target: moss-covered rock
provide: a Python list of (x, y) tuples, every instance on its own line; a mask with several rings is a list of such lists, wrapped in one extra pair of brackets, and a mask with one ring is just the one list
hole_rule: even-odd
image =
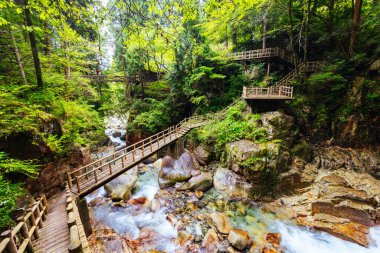
[(313, 151), (312, 147), (307, 141), (303, 140), (301, 140), (291, 148), (291, 155), (293, 156), (297, 156), (301, 158), (305, 161), (307, 162), (311, 160), (313, 155)]

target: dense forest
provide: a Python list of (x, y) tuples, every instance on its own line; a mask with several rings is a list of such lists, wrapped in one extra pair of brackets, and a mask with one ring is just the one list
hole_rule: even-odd
[[(297, 81), (293, 82), (296, 98), (287, 102), (284, 110), (295, 117), (301, 133), (312, 143), (333, 143), (348, 147), (362, 147), (379, 144), (380, 78), (380, 0), (242, 0), (223, 1), (217, 0), (58, 0), (0, 0), (0, 227), (5, 228), (14, 225), (12, 218), (18, 212), (20, 197), (44, 191), (33, 185), (49, 164), (74, 164), (72, 156), (85, 149), (96, 154), (98, 148), (107, 144), (104, 119), (112, 114), (127, 118), (127, 143), (132, 143), (162, 130), (192, 115), (219, 111), (240, 97), (244, 86), (268, 87), (286, 75), (292, 67), (280, 62), (259, 61), (239, 62), (229, 60), (229, 54), (248, 50), (278, 47), (305, 61), (323, 61), (322, 69), (311, 75), (297, 71)], [(241, 138), (250, 127), (232, 118), (225, 122), (209, 126), (200, 138), (207, 139), (211, 135), (216, 141), (216, 148), (222, 148), (225, 143)], [(122, 81), (99, 81), (102, 76), (122, 76)], [(353, 135), (343, 130), (353, 125), (358, 129)], [(263, 133), (255, 132), (255, 139)]]

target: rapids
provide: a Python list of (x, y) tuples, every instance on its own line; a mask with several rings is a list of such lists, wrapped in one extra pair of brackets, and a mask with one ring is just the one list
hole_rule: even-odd
[[(206, 218), (199, 220), (200, 216), (206, 217), (213, 211), (223, 212), (228, 216), (234, 227), (246, 230), (256, 242), (260, 242), (267, 232), (277, 233), (281, 234), (281, 244), (287, 253), (371, 253), (380, 252), (380, 227), (371, 228), (370, 233), (371, 243), (368, 248), (338, 238), (323, 232), (316, 231), (297, 226), (294, 222), (286, 218), (280, 213), (266, 212), (258, 205), (250, 201), (243, 200), (229, 201), (214, 189), (207, 191), (202, 199), (197, 201), (203, 203), (193, 210), (188, 210), (188, 203), (193, 202), (195, 198), (183, 192), (171, 194), (169, 198), (163, 197), (158, 184), (158, 170), (149, 165), (147, 171), (140, 175), (133, 191), (132, 198), (146, 197), (149, 202), (154, 199), (158, 199), (161, 207), (156, 211), (152, 211), (148, 205), (137, 205), (127, 204), (119, 206), (106, 200), (106, 193), (103, 187), (86, 197), (88, 203), (100, 198), (102, 202), (91, 207), (92, 219), (94, 224), (111, 228), (115, 233), (126, 241), (129, 246), (133, 242), (136, 252), (143, 252), (152, 249), (170, 253), (181, 252), (187, 252), (185, 248), (181, 248), (178, 242), (179, 236), (176, 225), (171, 223), (167, 218), (167, 214), (174, 214), (178, 220), (185, 220), (186, 217), (190, 217), (190, 221), (185, 224), (185, 229), (188, 233), (201, 232), (199, 227), (193, 226), (197, 223), (202, 223), (203, 236), (207, 230)], [(101, 233), (96, 236), (101, 237)]]

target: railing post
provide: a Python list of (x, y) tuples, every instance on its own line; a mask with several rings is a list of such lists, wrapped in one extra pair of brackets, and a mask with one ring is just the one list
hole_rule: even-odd
[(122, 161), (122, 166), (124, 169), (124, 157), (123, 155), (121, 159)]
[(27, 252), (33, 252), (33, 249), (31, 239), (29, 235), (29, 233), (27, 225), (25, 219), (25, 217), (20, 217), (16, 220), (19, 222), (21, 222), (23, 223), (20, 231), (22, 236), (26, 239), (28, 239), (28, 242), (26, 248)]
[(97, 174), (96, 170), (94, 170), (95, 183), (99, 182), (98, 181)]
[(111, 176), (112, 174), (112, 167), (110, 163), (109, 164), (109, 170)]
[(12, 231), (10, 230), (6, 230), (1, 234), (1, 238), (9, 238), (9, 241), (6, 247), (7, 252), (12, 253), (16, 253), (18, 252), (16, 244), (12, 235)]
[(67, 173), (67, 177), (68, 185), (71, 190), (72, 187), (72, 180), (71, 175), (68, 171)]
[(132, 161), (135, 162), (135, 146), (133, 146), (132, 155)]
[(48, 206), (47, 201), (45, 194), (43, 194), (42, 196), (42, 200), (43, 206), (45, 207), (45, 211), (47, 214), (48, 210)]
[(80, 177), (76, 176), (76, 181), (78, 192), (79, 194), (81, 192), (79, 180), (79, 178)]
[(280, 86), (279, 89), (279, 96), (281, 96), (281, 92), (282, 86)]
[(39, 207), (40, 209), (38, 202), (36, 202), (35, 204), (34, 202), (35, 209), (35, 213), (34, 211), (36, 221), (38, 219), (39, 219), (38, 224), (37, 224), (39, 228), (42, 228), (43, 227), (41, 213)]
[(28, 210), (26, 211), (31, 212), (31, 215), (29, 217), (29, 223), (31, 227), (35, 227), (33, 234), (34, 238), (37, 239), (39, 238), (38, 228), (36, 224), (35, 216), (34, 215), (33, 208), (26, 209)]
[(144, 140), (142, 143), (142, 158), (144, 155)]
[(150, 136), (149, 140), (150, 144), (150, 151), (153, 152), (152, 145), (152, 138)]

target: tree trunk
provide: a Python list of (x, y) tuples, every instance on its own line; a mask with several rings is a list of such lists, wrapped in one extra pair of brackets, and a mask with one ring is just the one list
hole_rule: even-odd
[(360, 21), (360, 17), (362, 5), (362, 0), (356, 0), (353, 9), (353, 14), (351, 32), (350, 43), (349, 48), (349, 52), (351, 56), (355, 53), (355, 50), (357, 42), (357, 34), (359, 30)]
[(141, 70), (139, 73), (139, 80), (141, 85), (141, 89), (142, 97), (143, 98), (145, 97), (144, 86), (144, 82), (143, 80), (144, 78)]
[(51, 68), (53, 67), (51, 59), (52, 51), (52, 44), (50, 28), (49, 24), (46, 21), (44, 24), (45, 31), (44, 38), (45, 42), (45, 46), (44, 48), (45, 54), (48, 58), (49, 64), (49, 68)]
[(17, 43), (14, 34), (12, 30), (10, 30), (11, 37), (14, 48), (16, 58), (20, 71), (21, 75), (23, 79), (24, 84), (27, 84), (27, 81), (24, 69), (22, 60), (19, 49), (17, 45)]
[(306, 79), (307, 74), (306, 67), (307, 69), (308, 55), (308, 42), (309, 24), (310, 14), (311, 4), (311, 0), (307, 0), (306, 17), (305, 21), (305, 25), (304, 44), (304, 58), (303, 60), (305, 65), (305, 69), (303, 73), (303, 81), (307, 80)]
[(29, 37), (31, 48), (34, 64), (37, 82), (38, 87), (41, 89), (43, 88), (43, 82), (41, 68), (40, 61), (38, 53), (37, 43), (35, 35), (33, 30), (32, 29), (32, 19), (30, 10), (28, 8), (28, 0), (23, 0), (23, 3), (25, 11), (25, 15), (26, 23), (29, 29), (28, 30)]
[(262, 44), (262, 49), (265, 49), (266, 47), (266, 41), (267, 25), (267, 20), (265, 16), (264, 18), (263, 25), (263, 29)]
[(298, 65), (297, 59), (298, 57), (295, 50), (293, 40), (293, 28), (294, 28), (292, 12), (292, 1), (294, 0), (288, 0), (288, 10), (289, 24), (290, 26), (289, 31), (290, 45), (293, 56), (295, 60), (294, 59), (294, 64), (297, 77), (298, 78), (299, 78), (299, 74)]
[(329, 46), (335, 45), (336, 47), (337, 48), (338, 48), (336, 44), (335, 43), (335, 37), (333, 33), (334, 33), (334, 14), (335, 4), (335, 0), (329, 0), (328, 5), (328, 13), (327, 24), (327, 28), (329, 35)]

